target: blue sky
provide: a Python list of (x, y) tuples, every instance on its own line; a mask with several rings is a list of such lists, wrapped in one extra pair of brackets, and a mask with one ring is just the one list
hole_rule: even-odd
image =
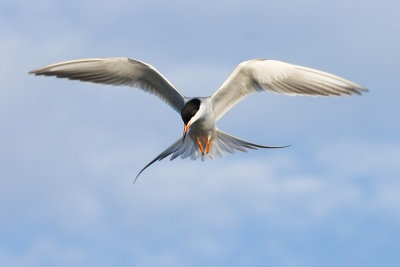
[[(0, 212), (0, 266), (394, 266), (399, 266), (400, 232), (400, 114), (398, 82), (400, 66), (400, 34), (399, 1), (218, 1), (77, 1), (2, 1), (0, 12)], [(141, 168), (182, 134), (183, 122), (172, 109), (154, 97), (132, 88), (103, 86), (28, 75), (29, 70), (63, 60), (124, 55), (151, 63), (187, 96), (201, 96), (213, 94), (240, 61), (256, 58), (271, 58), (325, 70), (352, 80), (368, 88), (370, 92), (359, 97), (327, 98), (291, 97), (265, 93), (245, 99), (219, 121), (219, 128), (245, 140), (265, 145), (293, 145), (288, 149), (238, 153), (211, 161), (165, 160), (148, 168), (133, 187), (132, 180)]]

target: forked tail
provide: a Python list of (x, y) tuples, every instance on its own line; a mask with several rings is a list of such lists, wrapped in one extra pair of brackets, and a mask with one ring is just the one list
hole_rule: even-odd
[(189, 157), (193, 160), (200, 158), (203, 160), (207, 157), (213, 159), (215, 155), (224, 156), (225, 151), (232, 154), (236, 151), (247, 152), (247, 149), (252, 149), (256, 150), (259, 148), (271, 149), (288, 147), (291, 145), (281, 146), (265, 146), (259, 145), (245, 141), (230, 135), (222, 131), (217, 130), (217, 136), (214, 141), (210, 146), (212, 146), (208, 154), (202, 154), (196, 142), (191, 138), (187, 138), (183, 139), (183, 137), (180, 138), (151, 161), (139, 172), (134, 180), (134, 184), (138, 178), (143, 171), (157, 161), (160, 161), (169, 156), (172, 155), (170, 159), (171, 161), (180, 156), (183, 159)]

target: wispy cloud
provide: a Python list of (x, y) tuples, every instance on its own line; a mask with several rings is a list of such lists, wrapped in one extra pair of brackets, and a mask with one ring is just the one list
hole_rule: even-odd
[[(153, 265), (190, 266), (218, 265), (335, 266), (373, 266), (377, 262), (386, 266), (397, 266), (400, 194), (398, 177), (400, 162), (397, 80), (399, 36), (396, 36), (398, 3), (388, 1), (372, 3), (338, 1), (330, 3), (311, 1), (297, 3), (242, 1), (190, 3), (186, 2), (134, 1), (119, 0), (115, 2), (80, 1), (27, 3), (7, 1), (1, 11), (0, 63), (0, 148), (0, 266), (7, 266), (100, 266)], [(330, 71), (361, 83), (371, 90), (367, 95), (349, 98), (291, 98), (268, 94), (250, 97), (233, 109), (219, 123), (220, 128), (253, 142), (269, 145), (293, 144), (292, 148), (276, 151), (252, 151), (206, 162), (182, 160), (158, 162), (143, 173), (136, 185), (131, 184), (139, 169), (182, 134), (180, 116), (157, 99), (131, 88), (101, 86), (56, 79), (30, 76), (26, 73), (33, 68), (63, 60), (100, 56), (129, 56), (152, 63), (187, 96), (212, 94), (241, 60), (262, 57), (281, 59)], [(158, 105), (158, 111), (147, 107)]]

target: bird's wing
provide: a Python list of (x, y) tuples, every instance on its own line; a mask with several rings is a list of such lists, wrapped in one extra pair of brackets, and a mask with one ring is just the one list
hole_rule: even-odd
[(185, 97), (159, 72), (152, 66), (137, 60), (126, 58), (115, 58), (102, 58), (84, 59), (61, 62), (40, 68), (31, 71), (30, 74), (52, 76), (74, 80), (86, 81), (105, 84), (116, 85), (125, 85), (139, 88), (149, 93), (156, 95), (168, 104), (179, 113), (184, 105)]
[(268, 60), (256, 59), (240, 63), (237, 67), (222, 85), (211, 97), (214, 113), (217, 120), (223, 116), (228, 110), (245, 97), (252, 93), (262, 91), (270, 91), (281, 94), (292, 95), (320, 95), (324, 96), (335, 95), (344, 95), (361, 94), (361, 91), (368, 91), (366, 89), (357, 84), (340, 77), (321, 71), (305, 67), (274, 60)]

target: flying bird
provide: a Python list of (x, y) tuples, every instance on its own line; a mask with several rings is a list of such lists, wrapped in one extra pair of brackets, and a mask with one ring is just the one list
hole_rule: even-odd
[(214, 158), (215, 155), (223, 156), (225, 152), (232, 153), (236, 150), (244, 152), (248, 149), (267, 148), (283, 148), (288, 146), (262, 146), (239, 139), (218, 129), (216, 122), (228, 111), (242, 99), (255, 92), (270, 91), (281, 94), (288, 95), (334, 96), (359, 94), (368, 90), (355, 83), (332, 74), (318, 70), (275, 60), (257, 59), (241, 62), (215, 93), (207, 97), (186, 97), (156, 69), (152, 65), (133, 59), (121, 57), (113, 58), (101, 58), (83, 59), (61, 62), (33, 70), (29, 74), (50, 76), (97, 83), (115, 85), (124, 85), (138, 88), (155, 95), (168, 104), (181, 115), (184, 125), (183, 136), (167, 148), (151, 161), (137, 174), (135, 181), (144, 170), (155, 162), (172, 155), (170, 161), (178, 157), (196, 159)]

